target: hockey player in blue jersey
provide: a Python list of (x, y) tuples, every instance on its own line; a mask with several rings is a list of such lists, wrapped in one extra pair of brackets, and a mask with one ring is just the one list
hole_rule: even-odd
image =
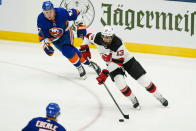
[[(49, 1), (45, 1), (42, 6), (43, 12), (39, 14), (38, 18), (37, 19), (37, 23), (39, 34), (39, 39), (43, 46), (44, 51), (47, 55), (52, 56), (54, 52), (54, 51), (53, 47), (49, 44), (51, 43), (60, 51), (61, 51), (64, 56), (78, 69), (80, 75), (84, 80), (86, 77), (86, 73), (81, 63), (85, 64), (86, 65), (90, 65), (89, 61), (83, 58), (80, 53), (78, 49), (74, 46), (74, 36), (71, 27), (70, 21), (75, 21), (80, 13), (78, 9), (73, 9), (67, 10), (63, 8), (54, 8), (53, 4)], [(97, 70), (100, 70), (98, 66), (94, 63), (97, 68)]]
[(50, 103), (46, 108), (46, 117), (40, 117), (34, 118), (29, 122), (27, 126), (22, 129), (22, 131), (66, 131), (66, 129), (61, 125), (57, 122), (57, 118), (60, 114), (60, 108), (58, 104), (54, 103)]

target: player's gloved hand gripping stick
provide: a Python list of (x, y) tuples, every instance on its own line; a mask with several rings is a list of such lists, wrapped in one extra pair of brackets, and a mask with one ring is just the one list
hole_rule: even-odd
[[(46, 39), (41, 29), (39, 31), (43, 38), (44, 38), (41, 42), (43, 46), (43, 49), (47, 55), (52, 56), (54, 54), (54, 50), (50, 44), (51, 43), (47, 37)], [(59, 39), (60, 38), (57, 38), (52, 41), (55, 41)]]
[(54, 49), (53, 49), (51, 45), (50, 47), (50, 40), (49, 42), (48, 38), (46, 38), (41, 41), (41, 42), (43, 46), (43, 49), (47, 55), (52, 56), (54, 53)]

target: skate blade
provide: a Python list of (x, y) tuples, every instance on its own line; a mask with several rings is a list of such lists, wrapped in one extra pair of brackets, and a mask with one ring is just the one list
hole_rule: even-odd
[(139, 103), (135, 103), (137, 104), (133, 105), (133, 108), (137, 110), (140, 110), (141, 108), (140, 104)]
[(134, 109), (138, 110), (141, 110), (141, 106), (139, 106)]
[(79, 77), (84, 80), (88, 78), (87, 77), (86, 75), (84, 76)]

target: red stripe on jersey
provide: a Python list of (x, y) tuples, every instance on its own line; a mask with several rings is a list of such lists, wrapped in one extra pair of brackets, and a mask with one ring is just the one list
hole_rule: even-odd
[(112, 58), (112, 62), (115, 62), (113, 63), (120, 65), (118, 66), (122, 66), (124, 62), (124, 59), (126, 59), (122, 57), (118, 59), (116, 59)]

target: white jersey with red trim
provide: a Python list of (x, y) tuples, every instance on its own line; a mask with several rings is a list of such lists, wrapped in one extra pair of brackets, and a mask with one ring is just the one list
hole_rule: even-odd
[(114, 36), (110, 45), (111, 46), (106, 47), (101, 36), (101, 32), (94, 34), (90, 33), (85, 36), (84, 40), (82, 45), (88, 45), (92, 43), (96, 45), (102, 58), (105, 62), (107, 62), (108, 67), (106, 68), (111, 72), (115, 70), (120, 67), (127, 62), (132, 58), (133, 58), (133, 54), (132, 56), (130, 53), (125, 47), (121, 39), (116, 36)]

